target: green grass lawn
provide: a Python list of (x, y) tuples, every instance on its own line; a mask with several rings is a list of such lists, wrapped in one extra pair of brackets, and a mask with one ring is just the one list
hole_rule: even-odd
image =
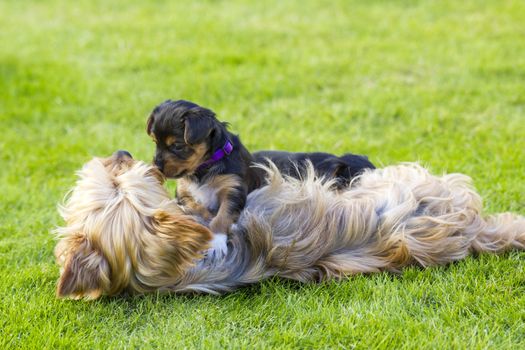
[(0, 2), (0, 349), (13, 348), (285, 348), (516, 348), (525, 347), (525, 253), (513, 252), (500, 256), (484, 255), (441, 268), (409, 269), (400, 275), (382, 274), (354, 277), (342, 283), (305, 285), (273, 279), (222, 297), (162, 295), (128, 298), (107, 298), (93, 302), (55, 300), (55, 285), (59, 274), (52, 255), (55, 242), (49, 231), (61, 223), (55, 207), (75, 181), (74, 171), (94, 155), (106, 156), (118, 149), (127, 149), (138, 159), (151, 160), (154, 146), (145, 132), (145, 118), (156, 104), (168, 98), (191, 100), (216, 111), (220, 119), (229, 121), (249, 149), (322, 150), (335, 153), (352, 152), (366, 154), (378, 165), (418, 160), (436, 172), (463, 172), (472, 176), (490, 212), (511, 210), (525, 215), (525, 3), (521, 1), (324, 1), (178, 1), (42, 1), (6, 0)]

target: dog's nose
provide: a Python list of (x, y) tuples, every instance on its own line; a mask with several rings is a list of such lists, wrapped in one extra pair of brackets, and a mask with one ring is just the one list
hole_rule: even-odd
[(155, 157), (154, 162), (155, 166), (162, 172), (163, 172), (163, 166), (164, 164), (162, 160)]
[(133, 158), (131, 154), (127, 151), (123, 150), (119, 150), (115, 152), (114, 155), (117, 159), (121, 159), (125, 157), (131, 158), (131, 159)]

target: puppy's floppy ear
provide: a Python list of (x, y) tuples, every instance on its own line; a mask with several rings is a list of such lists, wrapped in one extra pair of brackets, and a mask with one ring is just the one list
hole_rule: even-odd
[(63, 241), (58, 244), (55, 250), (55, 255), (59, 261), (65, 259), (60, 263), (64, 264), (58, 284), (57, 289), (57, 296), (61, 298), (66, 297), (77, 299), (84, 298), (95, 299), (101, 296), (103, 292), (109, 290), (110, 272), (109, 266), (104, 256), (93, 248), (86, 238), (81, 236), (71, 238), (68, 242)]
[(152, 130), (154, 119), (154, 113), (151, 113), (147, 121), (146, 128), (147, 134), (151, 136)]
[(186, 113), (184, 117), (185, 123), (184, 139), (186, 143), (191, 145), (196, 144), (200, 142), (209, 136), (213, 130), (217, 122), (215, 118), (215, 114), (210, 110), (200, 107), (194, 107)]
[[(155, 258), (165, 262), (158, 265), (161, 269), (167, 269), (168, 274), (176, 273), (181, 274), (190, 266), (194, 263), (195, 259), (203, 258), (201, 252), (209, 247), (209, 244), (212, 238), (212, 234), (210, 230), (204, 226), (197, 223), (190, 217), (182, 215), (173, 215), (161, 210), (155, 213), (152, 219), (153, 233), (162, 240), (162, 244), (155, 253)], [(169, 264), (167, 267), (165, 263)]]

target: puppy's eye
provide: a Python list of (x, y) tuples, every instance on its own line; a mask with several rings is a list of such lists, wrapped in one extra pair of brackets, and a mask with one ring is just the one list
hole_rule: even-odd
[(181, 143), (177, 143), (172, 145), (169, 147), (173, 150), (177, 151), (181, 151), (187, 148), (186, 144)]

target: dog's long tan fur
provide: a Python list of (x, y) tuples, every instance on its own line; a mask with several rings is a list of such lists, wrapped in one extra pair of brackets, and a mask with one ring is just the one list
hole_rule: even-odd
[(223, 293), (274, 275), (305, 282), (316, 281), (384, 270), (395, 272), (410, 264), (422, 266), (441, 265), (462, 259), (470, 253), (490, 252), (496, 253), (512, 249), (525, 249), (525, 218), (511, 213), (483, 217), (481, 199), (472, 187), (470, 178), (459, 173), (436, 178), (418, 164), (405, 164), (364, 172), (346, 191), (336, 192), (330, 190), (331, 183), (315, 178), (312, 168), (304, 179), (283, 178), (276, 168), (266, 168), (270, 184), (252, 192), (230, 239), (226, 256), (219, 259), (202, 256), (212, 236), (209, 230), (175, 204), (164, 190), (161, 177), (151, 166), (130, 159), (125, 161), (93, 159), (79, 173), (80, 179), (61, 211), (67, 226), (57, 229), (61, 238), (54, 252), (62, 268), (57, 293), (59, 297), (92, 298), (125, 292), (142, 293), (157, 290), (188, 292)]

